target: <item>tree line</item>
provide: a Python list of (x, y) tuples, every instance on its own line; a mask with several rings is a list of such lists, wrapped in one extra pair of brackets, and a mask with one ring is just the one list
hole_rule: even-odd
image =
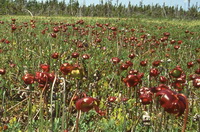
[(83, 3), (81, 6), (78, 0), (71, 0), (67, 3), (63, 0), (64, 1), (52, 0), (39, 1), (35, 0), (1, 0), (0, 7), (0, 15), (28, 15), (30, 14), (36, 16), (53, 16), (57, 15), (64, 16), (81, 16), (104, 17), (131, 17), (135, 16), (154, 17), (176, 18), (187, 19), (200, 19), (200, 7), (198, 7), (198, 2), (196, 5), (192, 5), (191, 7), (188, 6), (189, 10), (184, 10), (183, 7), (175, 6), (166, 6), (164, 2), (163, 5), (160, 5), (156, 4), (154, 5), (144, 5), (141, 0), (141, 2), (137, 5), (133, 5), (129, 2), (128, 6), (121, 3), (120, 3), (116, 0), (116, 4), (112, 4), (112, 0), (108, 0), (105, 2), (102, 0), (100, 0), (99, 4), (94, 5), (94, 4), (89, 5), (87, 6)]

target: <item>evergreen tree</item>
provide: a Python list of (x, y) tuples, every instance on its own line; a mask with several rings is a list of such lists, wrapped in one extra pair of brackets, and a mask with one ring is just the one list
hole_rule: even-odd
[(190, 0), (188, 0), (188, 9), (187, 11), (182, 8), (183, 7), (166, 6), (165, 3), (161, 6), (157, 4), (155, 5), (144, 5), (142, 1), (140, 1), (139, 5), (132, 5), (130, 1), (127, 6), (124, 5), (117, 0), (115, 5), (112, 4), (112, 0), (107, 0), (105, 3), (103, 0), (99, 0), (99, 4), (95, 5), (94, 4), (87, 6), (85, 4), (85, 0), (83, 0), (83, 4), (81, 7), (78, 1), (79, 0), (69, 0), (69, 3), (65, 3), (65, 0), (60, 1), (56, 0), (45, 0), (45, 2), (36, 0), (1, 0), (0, 7), (0, 14), (3, 15), (9, 14), (14, 15), (28, 15), (28, 13), (26, 12), (32, 13), (35, 15), (61, 15), (82, 16), (91, 16), (112, 17), (131, 17), (135, 15), (143, 15), (155, 17), (163, 17), (180, 18), (199, 19), (200, 17), (199, 7), (197, 5), (195, 6), (190, 7)]

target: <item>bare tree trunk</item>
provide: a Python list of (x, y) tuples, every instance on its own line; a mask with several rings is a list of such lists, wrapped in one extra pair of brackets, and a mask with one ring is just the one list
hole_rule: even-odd
[(163, 8), (163, 13), (166, 19), (166, 16), (167, 18), (166, 12), (164, 7), (166, 6), (164, 4), (163, 6), (162, 10)]
[(82, 7), (80, 7), (79, 10), (79, 17), (82, 17)]
[(32, 18), (33, 16), (33, 15), (31, 11), (27, 9), (24, 8), (23, 10), (28, 12), (31, 16)]

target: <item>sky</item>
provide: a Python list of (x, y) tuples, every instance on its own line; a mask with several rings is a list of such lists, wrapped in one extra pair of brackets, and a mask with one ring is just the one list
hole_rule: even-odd
[[(185, 9), (189, 8), (188, 7), (188, 0), (118, 0), (119, 2), (120, 3), (127, 5), (128, 5), (129, 1), (132, 3), (130, 4), (137, 5), (135, 4), (139, 5), (140, 1), (144, 2), (142, 3), (146, 5), (151, 4), (149, 5), (154, 4), (154, 5), (156, 4), (163, 5), (164, 2), (166, 6), (181, 6)], [(99, 4), (101, 0), (78, 0), (81, 6), (85, 1), (86, 6), (87, 5), (94, 4)], [(200, 7), (200, 0), (191, 0), (190, 5), (193, 6), (191, 5), (196, 5), (197, 2), (197, 6)], [(112, 0), (112, 3), (115, 4), (116, 4), (116, 2), (117, 0)], [(67, 4), (68, 2), (69, 4), (69, 0), (65, 0)], [(109, 0), (103, 0), (105, 2)]]
[[(178, 6), (176, 5), (180, 6), (178, 7), (183, 6), (181, 7), (187, 10), (188, 8), (188, 0), (118, 0), (118, 2), (118, 3), (122, 3), (124, 5), (128, 5), (129, 1), (130, 1), (132, 5), (137, 5), (135, 4), (140, 5), (138, 4), (142, 1), (143, 4), (146, 5), (150, 4), (151, 5), (153, 4), (154, 5), (156, 4), (163, 5), (164, 2), (166, 6)], [(95, 4), (95, 5), (100, 3), (101, 0), (78, 0), (80, 5), (80, 6), (83, 5), (84, 2), (86, 5)], [(200, 0), (189, 0), (191, 1), (190, 4), (190, 8), (193, 5), (200, 7)], [(111, 0), (113, 4), (117, 4), (116, 3), (117, 0)], [(69, 1), (70, 0), (64, 0), (68, 5)], [(104, 3), (109, 0), (103, 0)], [(36, 0), (39, 1), (47, 1), (45, 0)], [(60, 1), (64, 1), (62, 0), (57, 0)]]

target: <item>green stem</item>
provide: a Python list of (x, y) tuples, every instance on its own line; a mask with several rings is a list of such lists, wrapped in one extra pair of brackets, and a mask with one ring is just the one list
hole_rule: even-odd
[(80, 119), (79, 115), (80, 117), (80, 112), (82, 111), (78, 110), (78, 114), (76, 120), (76, 132), (79, 132), (79, 117)]
[(63, 102), (62, 115), (62, 127), (61, 125), (62, 130), (64, 130), (64, 126), (66, 113), (65, 111), (66, 107), (66, 85), (64, 77), (63, 79), (63, 84), (64, 82), (63, 87)]
[(51, 98), (50, 96), (51, 100), (51, 118), (52, 130), (52, 132), (54, 127), (53, 120), (53, 90), (56, 80), (57, 77), (56, 74), (52, 85), (51, 92)]
[(189, 110), (189, 103), (187, 98), (184, 94), (180, 94), (183, 98), (184, 96), (184, 98), (186, 102), (186, 107), (184, 117), (182, 131), (180, 132), (185, 132), (186, 127), (187, 123), (188, 116)]

